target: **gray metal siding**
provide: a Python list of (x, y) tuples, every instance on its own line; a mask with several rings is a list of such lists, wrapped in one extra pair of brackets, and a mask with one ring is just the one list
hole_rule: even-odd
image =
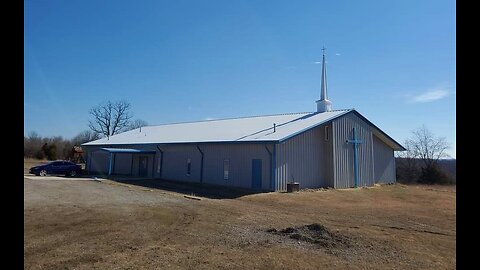
[(353, 139), (353, 127), (355, 127), (357, 131), (357, 139), (362, 140), (362, 144), (359, 144), (358, 149), (358, 157), (359, 179), (358, 186), (371, 186), (374, 184), (373, 169), (372, 136), (371, 127), (365, 122), (355, 115), (351, 113), (334, 120), (332, 126), (334, 142), (333, 141), (334, 161), (334, 188), (345, 188), (354, 187), (354, 154), (353, 145), (346, 142), (349, 139)]
[(373, 136), (374, 165), (374, 175), (375, 183), (395, 183), (396, 179), (394, 157), (394, 152), (392, 148), (387, 145), (375, 136)]
[[(270, 190), (270, 174), (271, 170), (270, 163), (270, 156), (264, 144), (207, 144), (199, 146), (204, 153), (204, 183), (247, 188), (252, 188), (252, 159), (262, 159), (262, 189), (266, 190)], [(224, 180), (223, 169), (223, 164), (225, 159), (228, 159), (230, 164), (229, 176), (229, 180)], [(269, 146), (270, 153), (273, 151), (271, 146)]]
[(112, 174), (117, 175), (128, 175), (131, 173), (132, 155), (127, 153), (123, 154), (119, 153), (116, 153), (114, 159), (114, 166)]
[[(265, 144), (200, 144), (199, 147), (204, 153), (204, 161), (203, 182), (213, 184), (250, 188), (252, 184), (252, 159), (262, 159), (262, 189), (266, 190), (270, 190), (270, 156), (268, 152), (265, 148)], [(161, 153), (158, 149), (156, 144), (148, 145), (116, 145), (110, 148), (130, 148), (144, 150), (155, 150), (156, 153), (153, 160), (153, 155), (149, 155), (148, 165), (149, 171), (149, 177), (181, 181), (196, 182), (200, 182), (201, 164), (201, 154), (195, 145), (158, 145), (164, 154), (162, 168), (162, 175), (160, 177), (160, 167)], [(132, 164), (132, 176), (138, 176), (138, 154), (133, 154), (133, 163), (121, 162), (124, 166), (129, 167), (122, 170), (130, 170)], [(95, 151), (104, 146), (90, 146), (86, 150), (91, 153), (104, 153), (105, 173), (108, 173), (108, 153), (103, 151)], [(230, 160), (230, 171), (228, 180), (223, 180), (223, 162), (226, 158)], [(191, 174), (187, 177), (187, 158), (191, 158)], [(115, 172), (119, 170), (121, 166), (116, 159)], [(272, 145), (267, 145), (271, 153), (273, 150)]]
[[(164, 152), (162, 174), (162, 179), (176, 180), (180, 181), (193, 182), (200, 182), (201, 162), (201, 155), (199, 151), (195, 145), (169, 145), (165, 146), (160, 147)], [(191, 160), (191, 170), (190, 175), (187, 175), (187, 160), (189, 157)]]
[(109, 168), (109, 153), (108, 153), (104, 151), (95, 151), (91, 153), (89, 163), (89, 173), (96, 174), (108, 174)]
[[(332, 132), (331, 123), (327, 123), (300, 134), (284, 142), (277, 145), (276, 154), (276, 171), (275, 182), (277, 191), (286, 191), (287, 183), (294, 181), (299, 182), (301, 188), (313, 188), (333, 186)], [(329, 126), (328, 130), (329, 136), (327, 142), (325, 139), (325, 126)]]

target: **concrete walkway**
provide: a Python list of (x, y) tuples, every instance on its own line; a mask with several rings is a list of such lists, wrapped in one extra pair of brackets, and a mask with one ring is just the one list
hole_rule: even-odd
[(24, 174), (24, 178), (26, 179), (33, 180), (59, 180), (76, 181), (80, 180), (81, 181), (89, 181), (96, 180), (98, 181), (107, 180), (107, 179), (89, 176), (80, 176), (74, 177), (58, 176), (54, 175), (48, 176), (37, 176), (33, 174)]

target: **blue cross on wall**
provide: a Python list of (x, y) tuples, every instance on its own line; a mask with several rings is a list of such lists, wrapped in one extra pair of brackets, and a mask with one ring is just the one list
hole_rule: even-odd
[(348, 140), (345, 142), (353, 144), (354, 150), (354, 175), (355, 187), (358, 187), (358, 145), (364, 142), (360, 141), (362, 140), (357, 140), (356, 132), (356, 128), (354, 126), (353, 131), (353, 138), (352, 140)]

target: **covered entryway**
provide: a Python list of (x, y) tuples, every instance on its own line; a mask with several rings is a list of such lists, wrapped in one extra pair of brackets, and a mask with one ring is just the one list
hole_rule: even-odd
[(100, 148), (99, 150), (93, 151), (89, 157), (87, 168), (89, 173), (92, 174), (124, 176), (130, 176), (146, 178), (153, 178), (153, 165), (154, 157), (156, 152), (148, 150), (129, 149), (121, 148)]
[(146, 177), (148, 174), (148, 156), (139, 156), (138, 161), (139, 161), (138, 174), (141, 177)]

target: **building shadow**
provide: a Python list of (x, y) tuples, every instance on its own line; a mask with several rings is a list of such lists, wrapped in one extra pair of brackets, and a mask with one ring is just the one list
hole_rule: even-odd
[(114, 178), (110, 180), (120, 183), (144, 187), (154, 189), (169, 191), (179, 193), (190, 196), (201, 197), (212, 199), (233, 199), (248, 195), (269, 192), (262, 190), (253, 190), (244, 188), (232, 187), (228, 187), (202, 183), (193, 183), (159, 179), (138, 179), (118, 178)]

